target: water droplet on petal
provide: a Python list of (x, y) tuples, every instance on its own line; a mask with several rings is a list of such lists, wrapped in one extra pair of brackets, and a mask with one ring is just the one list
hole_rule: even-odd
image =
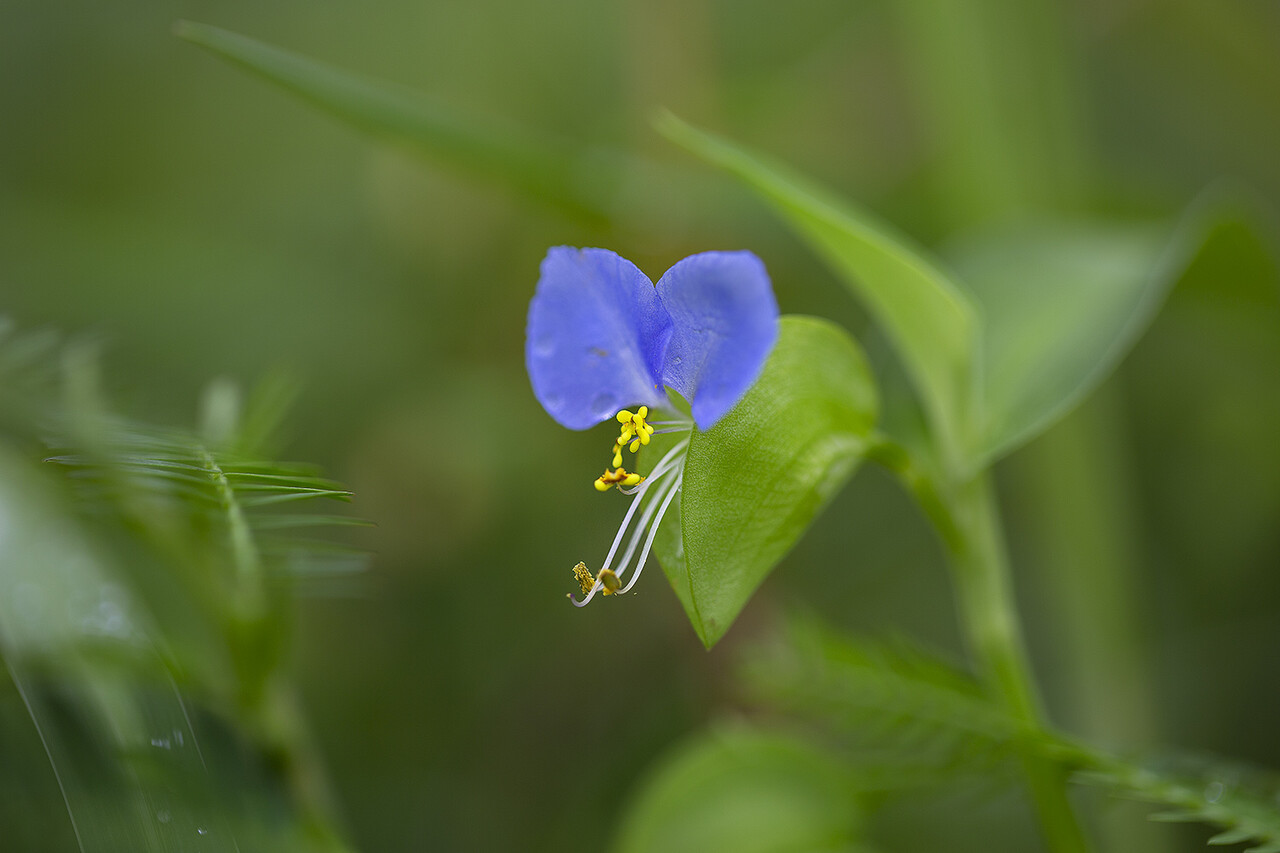
[(1221, 781), (1212, 781), (1206, 787), (1204, 794), (1204, 799), (1210, 803), (1217, 803), (1225, 791), (1225, 787)]
[(197, 828), (197, 833), (202, 836), (206, 835), (208, 834), (208, 830), (204, 828)]

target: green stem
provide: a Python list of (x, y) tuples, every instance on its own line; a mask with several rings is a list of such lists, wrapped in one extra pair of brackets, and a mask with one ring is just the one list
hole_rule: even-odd
[[(961, 625), (972, 651), (990, 685), (1010, 714), (1034, 732), (1044, 729), (1042, 708), (1032, 677), (1016, 609), (999, 517), (989, 476), (983, 473), (950, 495), (951, 530), (943, 532), (956, 583)], [(1029, 750), (1022, 751), (1021, 761), (1048, 848), (1056, 853), (1081, 853), (1090, 849), (1067, 795), (1067, 769)]]
[(333, 811), (333, 802), (326, 779), (309, 738), (294, 693), (280, 677), (279, 662), (261, 556), (248, 521), (231, 484), (213, 452), (201, 450), (204, 465), (214, 482), (225, 514), (236, 581), (233, 610), (229, 615), (228, 633), (234, 648), (233, 657), (242, 664), (238, 672), (241, 711), (263, 748), (282, 768), (286, 784), (293, 797), (302, 833), (315, 850), (324, 853), (352, 853), (329, 818)]
[[(894, 472), (910, 490), (939, 533), (952, 565), (957, 593), (960, 623), (971, 651), (996, 698), (1029, 733), (1041, 734), (1047, 731), (1040, 701), (1032, 675), (1017, 613), (998, 511), (988, 472), (983, 472), (961, 486), (942, 495), (930, 475), (916, 466), (907, 450), (883, 436), (877, 436), (868, 447), (867, 458)], [(1067, 765), (1051, 759), (1033, 747), (1034, 737), (1020, 751), (1020, 758), (1048, 849), (1056, 853), (1085, 853), (1090, 847), (1067, 796)]]

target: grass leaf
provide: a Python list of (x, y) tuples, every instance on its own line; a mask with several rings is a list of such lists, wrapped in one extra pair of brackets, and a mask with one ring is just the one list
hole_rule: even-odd
[(422, 95), (391, 84), (362, 77), (256, 40), (205, 24), (183, 21), (174, 26), (176, 34), (251, 72), (341, 120), (386, 141), (404, 145), (447, 166), (504, 185), (579, 214), (597, 217), (608, 216), (608, 195), (617, 174), (607, 155), (575, 152), (565, 144), (541, 138), (530, 131), (458, 112)]
[(691, 126), (668, 113), (657, 121), (658, 131), (701, 158), (730, 172), (757, 192), (823, 257), (855, 296), (866, 305), (889, 336), (913, 380), (944, 448), (953, 457), (962, 451), (978, 319), (968, 297), (931, 258), (866, 211), (836, 197), (778, 163)]

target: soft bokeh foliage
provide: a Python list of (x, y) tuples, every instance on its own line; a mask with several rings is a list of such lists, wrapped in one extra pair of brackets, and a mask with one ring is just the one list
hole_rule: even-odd
[[(348, 837), (363, 850), (598, 850), (610, 844), (630, 798), (660, 755), (744, 700), (732, 668), (743, 647), (773, 637), (789, 604), (862, 636), (903, 632), (958, 654), (960, 643), (940, 551), (925, 521), (889, 476), (869, 467), (832, 503), (709, 655), (656, 573), (634, 596), (575, 611), (564, 602), (573, 562), (607, 549), (618, 513), (589, 486), (612, 436), (562, 431), (533, 400), (523, 366), (525, 310), (548, 245), (609, 246), (654, 277), (693, 251), (748, 248), (764, 259), (784, 312), (830, 316), (861, 337), (881, 378), (903, 371), (832, 273), (754, 197), (667, 142), (648, 123), (660, 107), (789, 163), (933, 247), (957, 247), (977, 229), (1033, 211), (1098, 220), (1172, 220), (1208, 183), (1225, 179), (1261, 201), (1196, 259), (1131, 355), (1093, 398), (998, 469), (1031, 649), (1056, 722), (1107, 746), (1184, 745), (1280, 766), (1273, 656), (1280, 634), (1280, 298), (1271, 210), (1280, 202), (1280, 55), (1274, 50), (1280, 10), (1267, 0), (891, 2), (474, 2), (465, 4), (245, 2), (47, 3), (9, 0), (0, 16), (0, 311), (21, 326), (103, 338), (105, 394), (133, 416), (192, 429), (208, 381), (224, 376), (246, 389), (281, 369), (299, 381), (280, 456), (313, 460), (356, 492), (355, 512), (379, 525), (354, 537), (377, 555), (368, 571), (333, 583), (300, 582), (278, 638)], [(171, 35), (176, 17), (209, 22), (428, 94), (446, 114), (544, 141), (548, 158), (570, 151), (570, 172), (547, 178), (537, 157), (524, 184), (367, 138)], [(836, 829), (864, 826), (884, 849), (1026, 850), (1033, 832), (1015, 795), (945, 785), (931, 800), (902, 800)], [(20, 694), (0, 681), (0, 833), (7, 850), (67, 850), (73, 842), (57, 784)], [(1114, 850), (1200, 849), (1207, 831), (1153, 829), (1136, 809), (1101, 809)], [(211, 722), (208, 747), (236, 757), (237, 741)], [(4, 481), (37, 505), (48, 484), (23, 487), (22, 474)], [(588, 204), (546, 201), (567, 186)], [(26, 435), (2, 456), (37, 453)], [(591, 153), (625, 154), (625, 169)]]

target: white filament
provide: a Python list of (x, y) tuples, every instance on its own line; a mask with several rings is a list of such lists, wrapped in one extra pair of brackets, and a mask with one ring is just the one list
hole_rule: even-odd
[[(616, 574), (621, 578), (630, 564), (641, 537), (648, 528), (650, 520), (658, 509), (660, 504), (672, 489), (668, 483), (664, 483), (655, 494), (641, 517), (640, 521), (631, 537)], [(664, 508), (666, 504), (661, 504)]]
[[(626, 494), (634, 494), (633, 499), (614, 539), (605, 561), (601, 568), (601, 573), (610, 568), (623, 538), (630, 526), (631, 521), (650, 487), (662, 480), (670, 471), (683, 463), (683, 456), (679, 455), (687, 448), (689, 439), (684, 439), (671, 448), (662, 458), (644, 481)], [(622, 568), (615, 573), (620, 577), (624, 573), (641, 535), (648, 525), (653, 514), (656, 502), (666, 496), (665, 500), (660, 507), (663, 515), (675, 490), (664, 483), (658, 494), (646, 509), (622, 559)], [(586, 596), (580, 601), (570, 595), (570, 599), (576, 607), (585, 606), (603, 586), (598, 575), (596, 581)], [(643, 552), (646, 556), (652, 539), (651, 535)], [(676, 483), (677, 488), (683, 475), (681, 471)]]
[(665, 514), (669, 505), (682, 486), (683, 476), (683, 471), (681, 471), (674, 483), (670, 486), (657, 516), (649, 531), (634, 574), (625, 587), (618, 591), (618, 594), (623, 594), (629, 591), (639, 579), (647, 560), (648, 555), (659, 528), (661, 521)]

